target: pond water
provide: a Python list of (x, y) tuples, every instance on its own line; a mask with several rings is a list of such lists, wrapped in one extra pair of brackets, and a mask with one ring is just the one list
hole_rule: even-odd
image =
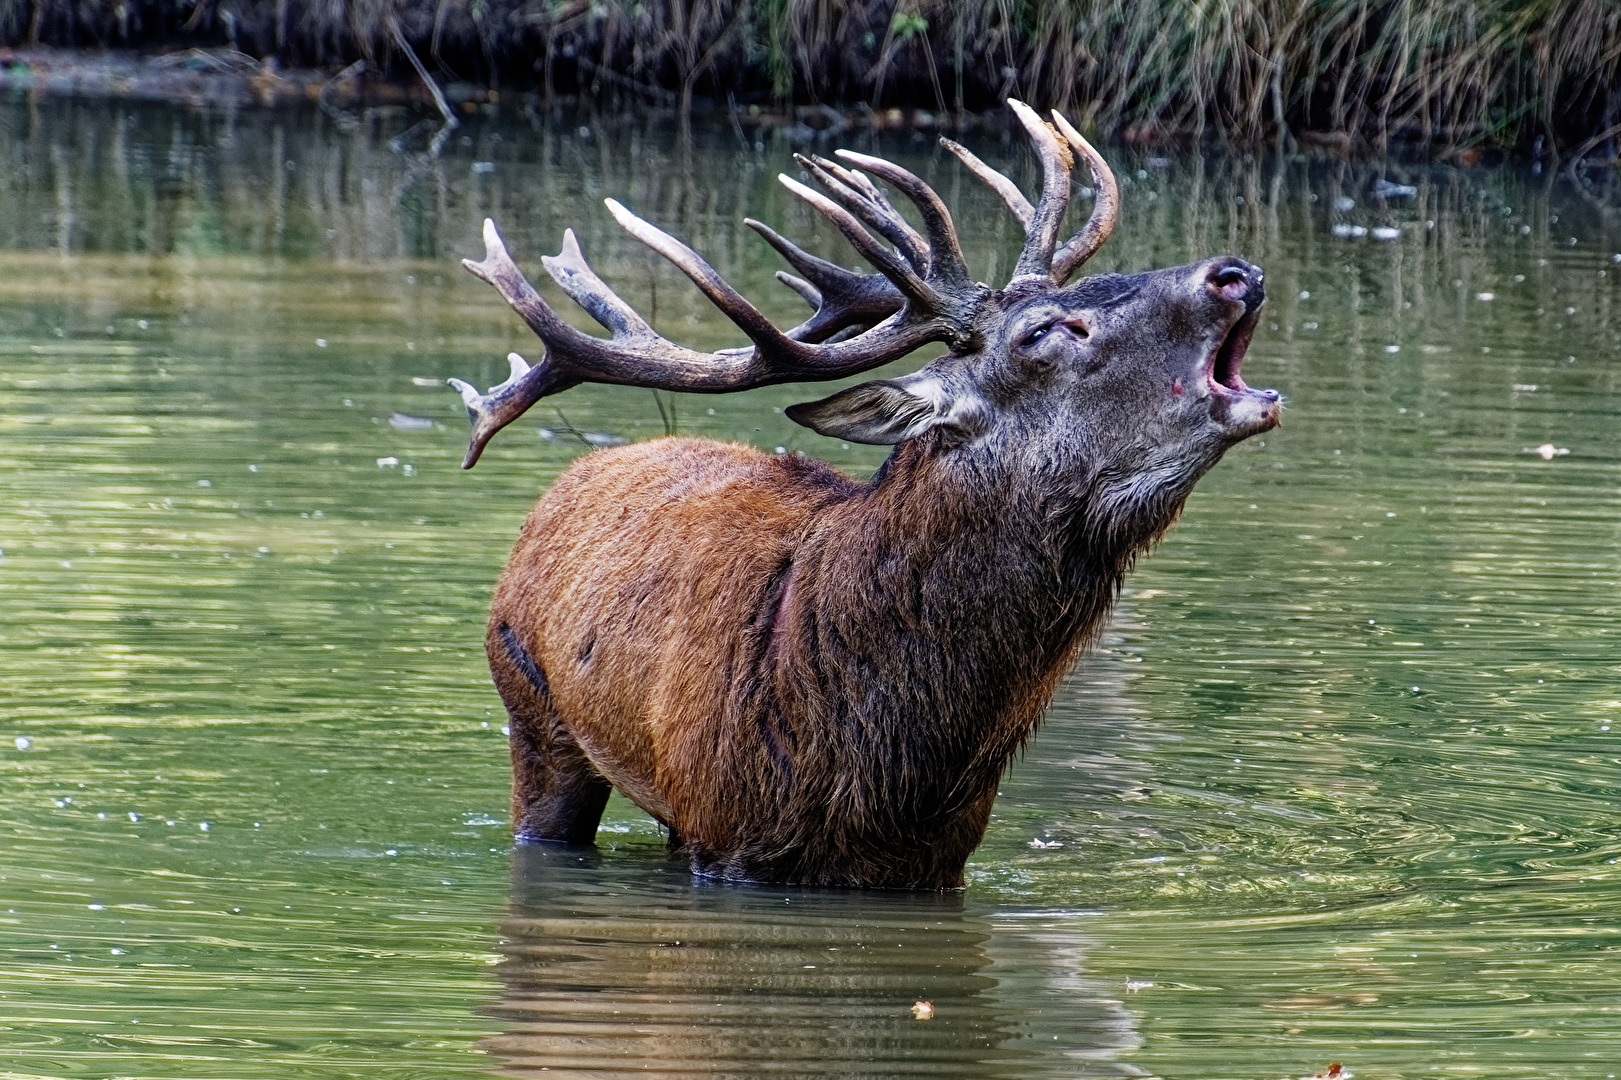
[[(1141, 269), (1229, 250), (1265, 264), (1271, 300), (1245, 375), (1288, 396), (1285, 427), (1237, 449), (1199, 485), (1182, 522), (1132, 576), (1108, 637), (1064, 684), (1038, 737), (1010, 774), (963, 894), (944, 897), (718, 886), (689, 879), (650, 820), (616, 796), (593, 854), (512, 848), (506, 822), (504, 717), (483, 665), (482, 619), (489, 588), (528, 504), (585, 444), (567, 430), (662, 434), (660, 406), (647, 391), (583, 386), (539, 406), (463, 473), (464, 416), (444, 377), (498, 382), (507, 350), (535, 344), (494, 292), (457, 268), (489, 214), (528, 267), (573, 225), (599, 272), (671, 337), (704, 347), (735, 343), (735, 333), (688, 284), (618, 231), (600, 204), (609, 195), (689, 240), (776, 319), (798, 321), (798, 300), (770, 280), (776, 258), (739, 223), (749, 213), (850, 264), (841, 240), (775, 184), (787, 145), (624, 117), (510, 115), (469, 121), (433, 159), (410, 114), (222, 114), (13, 99), (0, 112), (0, 1077), (204, 1078), (755, 1075), (1302, 1078), (1340, 1061), (1358, 1076), (1614, 1077), (1621, 1069), (1621, 366), (1621, 226), (1603, 195), (1554, 174), (1116, 148), (1125, 217), (1097, 266)], [(678, 430), (801, 449), (863, 474), (882, 457), (795, 428), (779, 410), (828, 389), (789, 385), (730, 397), (673, 399)], [(1000, 281), (1019, 245), (1010, 215), (926, 139), (852, 139), (924, 172), (955, 209), (977, 275)], [(1021, 145), (985, 140), (975, 149), (1032, 186), (1036, 167)], [(1370, 192), (1381, 177), (1417, 188), (1384, 202)]]

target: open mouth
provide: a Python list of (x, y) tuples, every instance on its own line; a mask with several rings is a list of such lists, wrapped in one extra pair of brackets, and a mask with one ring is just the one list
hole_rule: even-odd
[(1212, 391), (1218, 394), (1242, 394), (1249, 389), (1241, 377), (1240, 370), (1258, 320), (1259, 309), (1259, 305), (1248, 309), (1242, 317), (1234, 323), (1212, 355), (1207, 366), (1207, 375)]

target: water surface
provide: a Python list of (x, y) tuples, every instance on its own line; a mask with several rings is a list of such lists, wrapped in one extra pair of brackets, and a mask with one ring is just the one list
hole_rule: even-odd
[[(1616, 353), (1621, 232), (1605, 193), (1533, 173), (1111, 149), (1124, 181), (1125, 218), (1097, 266), (1140, 269), (1230, 250), (1266, 265), (1270, 302), (1245, 375), (1288, 396), (1285, 427), (1237, 449), (1201, 483), (1180, 525), (1131, 578), (1113, 629), (1061, 690), (1042, 731), (1012, 771), (963, 895), (943, 897), (718, 887), (688, 879), (649, 820), (616, 797), (593, 856), (513, 850), (505, 824), (504, 718), (482, 663), (482, 618), (489, 588), (528, 504), (585, 445), (570, 429), (646, 438), (666, 428), (648, 391), (584, 386), (541, 405), (463, 473), (464, 420), (446, 375), (491, 384), (532, 340), (493, 292), (456, 268), (491, 215), (529, 267), (572, 225), (597, 269), (669, 336), (705, 348), (738, 340), (695, 290), (619, 232), (599, 203), (609, 195), (689, 240), (776, 319), (797, 321), (800, 302), (770, 279), (778, 263), (739, 221), (755, 215), (847, 264), (843, 242), (774, 183), (790, 148), (699, 130), (693, 143), (625, 117), (514, 115), (471, 122), (433, 159), (411, 115), (213, 114), (16, 99), (0, 108), (0, 796), (0, 1077), (218, 1078), (677, 1075), (1301, 1077), (1341, 1060), (1359, 1076), (1612, 1077), (1621, 1061), (1621, 657), (1621, 391)], [(795, 386), (674, 402), (678, 430), (803, 450), (863, 474), (882, 458), (794, 427), (780, 409), (828, 388)], [(1000, 281), (1019, 249), (1012, 218), (929, 141), (900, 136), (869, 146), (930, 176), (956, 212), (976, 275)], [(1032, 186), (1036, 167), (1022, 147), (989, 142), (975, 149)], [(1418, 188), (1386, 203), (1369, 194), (1380, 176)]]

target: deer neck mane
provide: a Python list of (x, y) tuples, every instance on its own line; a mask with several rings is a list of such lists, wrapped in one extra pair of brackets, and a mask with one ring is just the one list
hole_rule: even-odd
[[(916, 440), (900, 445), (866, 490), (834, 509), (806, 539), (804, 564), (796, 568), (797, 618), (815, 646), (816, 679), (833, 724), (863, 728), (860, 750), (887, 769), (910, 768), (925, 788), (994, 787), (1007, 758), (1024, 742), (1069, 663), (1106, 617), (1133, 557), (1160, 529), (1110, 527), (1093, 519), (1086, 489), (1055, 501), (1050, 482), (994, 471), (998, 466), (931, 452)], [(848, 703), (849, 716), (838, 717), (839, 702)]]

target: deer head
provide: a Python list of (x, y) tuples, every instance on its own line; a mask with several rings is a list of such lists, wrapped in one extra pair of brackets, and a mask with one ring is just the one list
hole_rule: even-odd
[[(830, 437), (882, 445), (917, 440), (928, 448), (1032, 471), (1094, 503), (1165, 524), (1197, 478), (1231, 445), (1278, 423), (1279, 395), (1246, 387), (1239, 370), (1264, 297), (1262, 271), (1236, 257), (1222, 256), (1179, 267), (1066, 282), (1112, 233), (1118, 214), (1118, 187), (1103, 159), (1058, 112), (1048, 124), (1023, 103), (1009, 101), (1043, 163), (1041, 201), (1033, 206), (1013, 182), (949, 139), (940, 142), (999, 195), (1025, 228), (1026, 239), (1010, 280), (999, 290), (971, 279), (950, 216), (937, 194), (911, 172), (884, 160), (840, 150), (842, 162), (795, 155), (821, 193), (785, 175), (780, 181), (831, 221), (878, 272), (863, 276), (811, 255), (760, 222), (747, 221), (797, 272), (776, 275), (812, 306), (811, 318), (788, 330), (779, 330), (689, 247), (608, 199), (607, 208), (632, 235), (679, 267), (748, 337), (753, 345), (703, 354), (662, 338), (590, 269), (570, 229), (560, 254), (541, 261), (556, 283), (611, 334), (605, 340), (576, 330), (557, 316), (515, 266), (492, 222), (485, 221), (486, 258), (465, 267), (497, 289), (547, 346), (534, 367), (513, 352), (511, 378), (482, 395), (461, 380), (450, 380), (467, 405), (473, 429), (464, 467), (472, 467), (492, 435), (543, 397), (587, 381), (701, 392), (723, 392), (788, 381), (831, 380), (886, 364), (932, 342), (950, 350), (911, 376), (865, 384), (787, 411), (792, 419)], [(1086, 225), (1063, 245), (1057, 243), (1078, 155), (1092, 173), (1097, 199)], [(923, 224), (920, 233), (897, 211), (872, 177), (891, 185), (913, 203)]]

